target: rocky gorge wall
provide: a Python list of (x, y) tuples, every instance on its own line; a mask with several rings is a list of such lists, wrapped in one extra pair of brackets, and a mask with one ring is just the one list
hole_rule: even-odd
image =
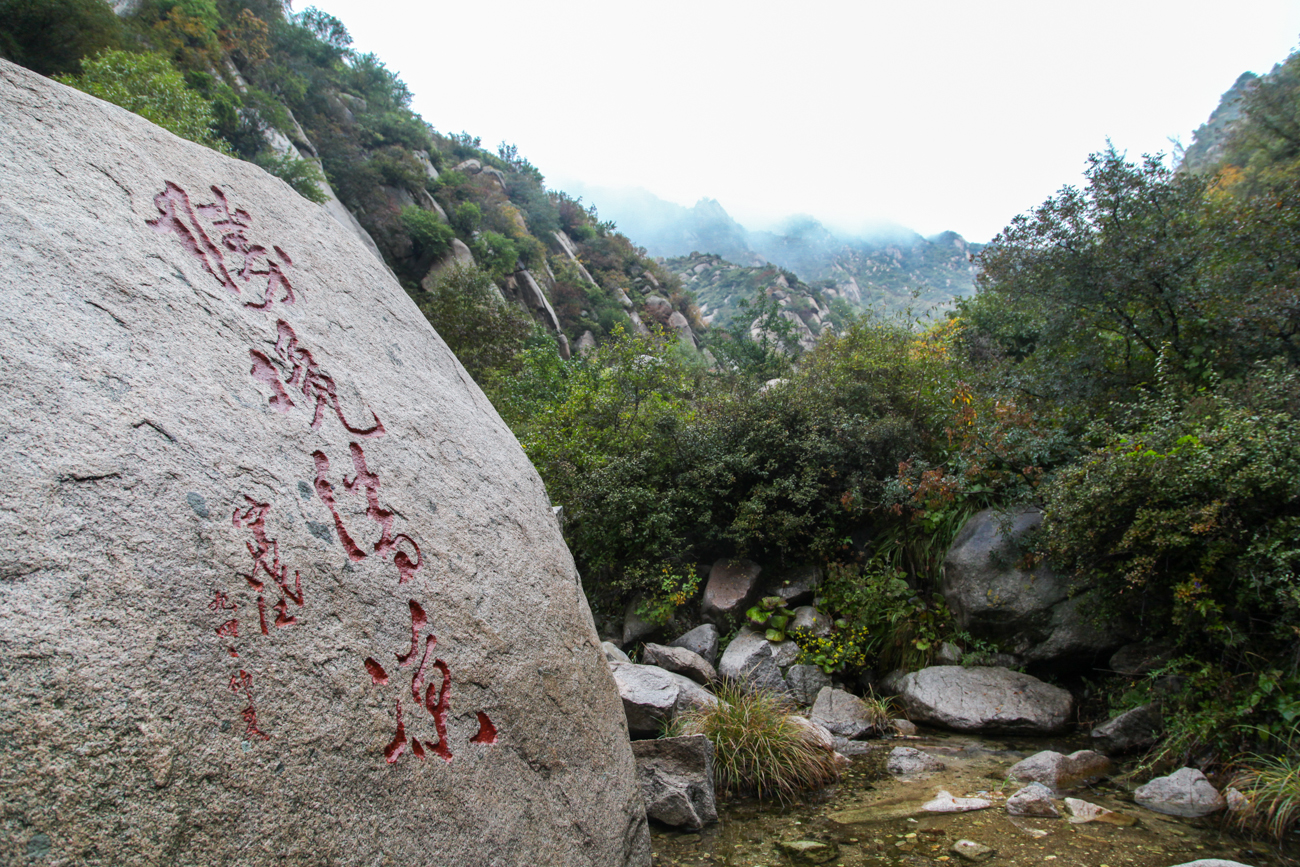
[(649, 864), (648, 837), (623, 713), (572, 564), (540, 481), (507, 427), (382, 264), (326, 212), (255, 167), (182, 140), (127, 112), (0, 61), (0, 425), (0, 452), (7, 475), (0, 519), (0, 738), (0, 862), (39, 858), (70, 864)]

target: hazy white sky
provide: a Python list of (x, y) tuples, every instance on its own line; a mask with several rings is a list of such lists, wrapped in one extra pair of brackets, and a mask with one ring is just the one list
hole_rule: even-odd
[(889, 220), (928, 234), (948, 229), (985, 242), (1015, 214), (1031, 208), (1065, 183), (1077, 183), (1088, 153), (1103, 148), (1107, 137), (1132, 155), (1169, 149), (1168, 135), (1186, 142), (1242, 70), (1265, 72), (1300, 42), (1300, 0), (1092, 0), (1086, 3), (1034, 0), (719, 2), (715, 0), (509, 0), (441, 3), (406, 0), (315, 0), (315, 5), (343, 20), (360, 51), (373, 51), (412, 88), (415, 109), (439, 131), (477, 134), (489, 149), (510, 141), (560, 190), (572, 179), (599, 186), (639, 186), (680, 205), (711, 196), (751, 230), (801, 212), (844, 230)]

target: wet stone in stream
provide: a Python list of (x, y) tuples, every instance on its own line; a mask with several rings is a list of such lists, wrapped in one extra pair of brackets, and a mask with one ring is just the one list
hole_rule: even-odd
[[(1171, 867), (1200, 859), (1221, 858), (1257, 867), (1281, 867), (1287, 863), (1274, 848), (1221, 833), (1217, 820), (1188, 820), (1160, 815), (1138, 807), (1126, 789), (1103, 782), (1071, 792), (1071, 796), (1138, 819), (1131, 827), (1093, 823), (1071, 825), (1067, 818), (1013, 817), (1004, 808), (1006, 798), (1023, 786), (1005, 782), (1008, 769), (1018, 761), (1045, 748), (1070, 753), (1080, 745), (1066, 738), (997, 740), (922, 730), (922, 739), (906, 741), (942, 761), (946, 769), (924, 779), (897, 779), (885, 773), (885, 759), (898, 741), (873, 742), (870, 753), (854, 757), (839, 784), (786, 807), (744, 799), (719, 799), (720, 824), (690, 834), (652, 825), (654, 867), (713, 865), (720, 867), (783, 867), (812, 862), (793, 860), (778, 844), (803, 841), (834, 846), (835, 857), (822, 863), (844, 867), (966, 867), (967, 862), (952, 851), (959, 840), (970, 840), (997, 852), (982, 864), (992, 867)], [(971, 812), (938, 814), (919, 809), (942, 789), (959, 798), (978, 797), (993, 802), (990, 808)], [(834, 821), (851, 816), (870, 821)]]

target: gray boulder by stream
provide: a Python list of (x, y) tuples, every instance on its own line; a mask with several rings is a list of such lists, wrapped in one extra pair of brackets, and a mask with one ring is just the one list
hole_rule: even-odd
[(0, 641), (4, 646), (0, 733), (6, 747), (0, 852), (37, 852), (50, 863), (214, 865), (233, 864), (649, 865), (649, 837), (623, 711), (566, 547), (536, 471), (486, 399), (381, 262), (331, 216), (258, 168), (182, 140), (122, 110), (0, 60), (0, 395), (5, 409), (0, 454), (9, 472), (0, 538)]
[(960, 731), (992, 733), (1048, 734), (1063, 731), (1069, 722), (1075, 701), (1069, 692), (1042, 682), (1030, 675), (994, 667), (935, 666), (902, 676), (897, 682), (901, 702), (911, 720)]
[(1030, 506), (1005, 511), (989, 509), (972, 516), (955, 538), (945, 558), (941, 591), (960, 628), (976, 638), (997, 642), (1029, 664), (1050, 664), (1057, 668), (1087, 668), (1130, 639), (1122, 624), (1112, 619), (1100, 623), (1090, 615), (1088, 589), (1072, 587), (1071, 581), (1041, 564), (1028, 571), (1022, 567), (1021, 542), (1042, 523), (1042, 512)]

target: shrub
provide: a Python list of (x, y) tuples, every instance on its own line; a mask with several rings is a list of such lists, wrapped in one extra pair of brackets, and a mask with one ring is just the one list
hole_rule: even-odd
[(482, 212), (479, 206), (472, 202), (465, 202), (458, 206), (450, 216), (450, 222), (456, 230), (466, 235), (470, 234), (477, 230), (482, 220)]
[(736, 683), (720, 682), (717, 689), (718, 704), (714, 707), (694, 709), (681, 714), (673, 722), (670, 735), (704, 734), (715, 748), (714, 769), (716, 787), (725, 794), (754, 794), (761, 800), (775, 798), (784, 804), (800, 793), (821, 788), (838, 781), (839, 771), (832, 751), (810, 741), (804, 729), (790, 719), (793, 708), (788, 699), (769, 691), (746, 691)]
[(434, 212), (425, 210), (417, 206), (404, 206), (400, 215), (401, 221), (416, 248), (417, 254), (430, 260), (439, 258), (446, 252), (455, 236), (454, 231)]
[(214, 135), (212, 109), (208, 102), (187, 87), (183, 78), (162, 56), (155, 54), (138, 54), (115, 50), (103, 52), (94, 59), (83, 62), (83, 74), (76, 76), (61, 76), (58, 80), (102, 99), (115, 103), (180, 136), (228, 154), (229, 146)]
[(323, 174), (315, 163), (309, 160), (295, 157), (290, 154), (277, 154), (270, 152), (263, 152), (254, 159), (255, 163), (269, 173), (283, 180), (300, 195), (312, 202), (322, 204), (327, 201), (328, 197), (320, 185), (325, 180)]
[(445, 272), (436, 280), (429, 294), (416, 294), (417, 305), (467, 370), (482, 385), (495, 372), (508, 372), (517, 365), (517, 355), (535, 339), (535, 324), (521, 309), (505, 302), (487, 274), (475, 267), (457, 265)]

